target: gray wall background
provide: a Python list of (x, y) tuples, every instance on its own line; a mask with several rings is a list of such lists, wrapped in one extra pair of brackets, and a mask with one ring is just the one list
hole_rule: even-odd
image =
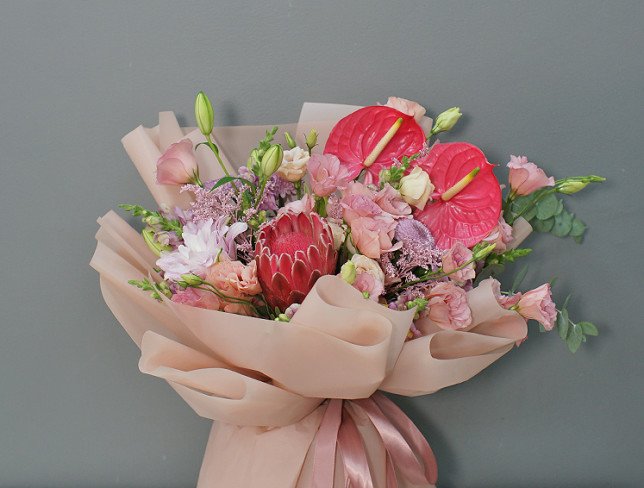
[(537, 285), (557, 275), (557, 297), (573, 292), (572, 316), (597, 322), (602, 332), (573, 357), (555, 334), (543, 335), (533, 330), (526, 343), (471, 381), (424, 398), (397, 399), (428, 438), (438, 458), (440, 487), (638, 486), (643, 476), (642, 277), (642, 186), (644, 3), (635, 2), (349, 2), (292, 1), (288, 2), (192, 2), (118, 1), (0, 2), (0, 273), (0, 486), (94, 486), (194, 486), (210, 423), (196, 416), (165, 383), (137, 372), (138, 352), (101, 300), (96, 273), (87, 266), (94, 247), (95, 219), (121, 202), (153, 203), (120, 144), (120, 137), (140, 123), (154, 125), (158, 110), (176, 110), (186, 123), (192, 123), (192, 96), (204, 88), (215, 103), (218, 124), (262, 124), (296, 120), (302, 101), (329, 101), (371, 105), (393, 94), (420, 101), (434, 114), (458, 104), (467, 115), (451, 139), (465, 139), (482, 146), (491, 161), (506, 162), (510, 153), (524, 153), (556, 177), (592, 173), (608, 176), (609, 182), (569, 200), (569, 206), (591, 226), (584, 245), (543, 235), (531, 239), (535, 250), (526, 286)]

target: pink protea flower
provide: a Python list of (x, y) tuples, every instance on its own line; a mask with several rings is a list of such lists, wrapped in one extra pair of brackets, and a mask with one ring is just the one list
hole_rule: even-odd
[(467, 302), (466, 291), (450, 282), (440, 282), (431, 289), (428, 296), (428, 307), (429, 311), (428, 316), (439, 328), (455, 330), (464, 328), (470, 325), (472, 320), (471, 311)]
[(535, 164), (528, 161), (527, 157), (523, 156), (518, 156), (511, 155), (511, 160), (506, 164), (509, 169), (509, 182), (511, 187), (512, 193), (521, 196), (528, 195), (539, 189), (548, 186), (554, 186), (555, 182), (553, 177), (547, 177), (544, 171)]
[(474, 262), (457, 271), (454, 271), (472, 259), (473, 255), (472, 251), (459, 241), (457, 241), (452, 246), (442, 257), (442, 268), (445, 273), (452, 273), (448, 275), (450, 279), (456, 283), (461, 285), (468, 281), (475, 278)]
[(198, 165), (194, 154), (192, 142), (188, 139), (184, 139), (176, 143), (170, 145), (157, 162), (157, 183), (165, 185), (182, 185), (193, 182), (198, 180)]
[(308, 169), (310, 180), (311, 189), (317, 196), (326, 197), (332, 194), (338, 189), (345, 188), (352, 178), (347, 168), (341, 164), (340, 160), (335, 156), (331, 154), (314, 154), (308, 162)]
[(551, 296), (551, 291), (550, 284), (546, 283), (535, 289), (524, 293), (516, 305), (516, 309), (524, 318), (535, 320), (542, 324), (546, 330), (552, 330), (555, 324), (556, 317), (557, 313), (556, 308)]
[(296, 214), (288, 212), (278, 216), (261, 227), (258, 234), (256, 249), (257, 275), (267, 302), (271, 308), (276, 307), (283, 311), (293, 303), (301, 303), (320, 276), (334, 273), (337, 260), (332, 231), (326, 222), (315, 213), (307, 214), (302, 213)]

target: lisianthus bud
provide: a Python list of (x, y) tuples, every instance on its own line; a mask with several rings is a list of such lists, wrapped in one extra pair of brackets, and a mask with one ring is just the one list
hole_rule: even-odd
[(307, 135), (306, 136), (306, 144), (308, 148), (310, 153), (315, 146), (317, 146), (317, 143), (318, 133), (315, 129), (311, 129)]
[(356, 278), (356, 265), (352, 261), (348, 261), (342, 265), (340, 275), (344, 281), (349, 284), (353, 284)]
[(270, 147), (263, 155), (260, 163), (260, 168), (262, 175), (266, 178), (268, 178), (277, 171), (282, 162), (284, 153), (282, 148), (280, 144), (275, 144)]
[(202, 278), (194, 274), (190, 273), (188, 274), (183, 274), (181, 275), (181, 279), (189, 286), (197, 286), (203, 283), (204, 282)]
[(173, 250), (170, 246), (167, 246), (160, 243), (155, 239), (155, 233), (154, 229), (148, 227), (142, 230), (142, 235), (146, 244), (149, 248), (156, 256), (160, 256), (161, 252)]
[(297, 145), (296, 141), (294, 139), (290, 134), (289, 132), (285, 132), (284, 135), (286, 142), (290, 149), (294, 149)]
[(214, 122), (214, 112), (211, 103), (206, 95), (202, 90), (197, 95), (195, 101), (195, 117), (198, 127), (203, 135), (208, 135), (212, 133)]
[(438, 133), (451, 130), (455, 125), (462, 115), (459, 107), (453, 107), (443, 112), (437, 116), (434, 126), (431, 131), (431, 134), (434, 135)]
[(560, 193), (570, 195), (578, 192), (586, 187), (589, 183), (596, 182), (601, 182), (605, 181), (605, 178), (592, 175), (581, 177), (572, 177), (557, 181), (555, 187), (556, 191)]
[(423, 210), (431, 194), (434, 190), (434, 185), (431, 183), (429, 175), (419, 167), (417, 166), (407, 175), (402, 177), (399, 190), (402, 197), (408, 204), (416, 207), (420, 210)]
[(307, 164), (310, 157), (308, 152), (297, 146), (284, 152), (282, 161), (277, 171), (278, 175), (285, 181), (293, 182), (300, 181), (306, 173), (307, 169)]

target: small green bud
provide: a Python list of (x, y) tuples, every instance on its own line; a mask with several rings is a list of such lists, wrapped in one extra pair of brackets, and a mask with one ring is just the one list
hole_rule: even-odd
[(379, 176), (379, 181), (382, 187), (386, 183), (388, 183), (392, 181), (392, 177), (391, 170), (389, 169), (384, 169), (380, 171)]
[(285, 314), (284, 313), (280, 313), (274, 320), (280, 322), (290, 322), (290, 321), (289, 317)]
[(189, 286), (197, 286), (201, 284), (203, 284), (203, 279), (196, 275), (191, 273), (187, 274), (182, 274), (181, 277), (183, 281), (184, 282)]
[(340, 274), (342, 279), (350, 285), (354, 283), (356, 278), (356, 268), (355, 264), (351, 261), (347, 261), (342, 265)]
[(589, 183), (601, 182), (605, 181), (605, 178), (592, 175), (588, 175), (590, 176), (565, 178), (565, 179), (557, 181), (555, 187), (556, 191), (563, 194), (570, 195), (578, 192), (585, 188)]
[(169, 286), (167, 282), (163, 281), (162, 281), (156, 285), (159, 292), (163, 293), (166, 297), (170, 298), (172, 297), (172, 293)]
[(317, 146), (318, 133), (315, 129), (311, 129), (307, 135), (305, 137), (306, 144), (308, 149), (310, 154), (312, 150), (315, 146)]
[(203, 135), (210, 135), (212, 132), (214, 124), (214, 112), (211, 103), (206, 95), (202, 90), (197, 95), (195, 101), (195, 118), (199, 129)]
[(419, 297), (415, 299), (406, 303), (406, 305), (407, 309), (411, 309), (415, 307), (419, 313), (425, 310), (428, 303), (428, 300), (422, 297)]
[(260, 168), (262, 175), (267, 179), (273, 174), (275, 173), (280, 166), (282, 162), (283, 156), (283, 150), (280, 144), (270, 145), (270, 147), (263, 156), (260, 163)]
[(370, 293), (368, 291), (364, 291), (363, 293), (362, 291), (363, 298), (368, 299), (370, 298)]
[(173, 250), (170, 246), (166, 246), (158, 242), (155, 238), (155, 230), (149, 227), (147, 227), (141, 232), (145, 242), (149, 248), (156, 256), (160, 256), (161, 252)]
[(434, 135), (438, 133), (451, 130), (455, 125), (462, 115), (459, 107), (454, 107), (445, 111), (438, 115), (435, 121), (434, 126), (431, 131), (431, 134)]
[(297, 145), (296, 141), (293, 138), (290, 134), (289, 132), (285, 132), (284, 135), (286, 141), (290, 149), (294, 149)]

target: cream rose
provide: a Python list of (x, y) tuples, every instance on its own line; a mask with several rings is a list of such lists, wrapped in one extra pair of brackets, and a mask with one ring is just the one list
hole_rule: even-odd
[(402, 177), (399, 190), (402, 197), (408, 204), (414, 206), (420, 210), (423, 210), (432, 193), (434, 190), (434, 185), (431, 183), (429, 175), (419, 167), (415, 167), (408, 175)]
[(277, 174), (284, 180), (291, 182), (296, 182), (301, 180), (307, 172), (307, 164), (310, 158), (309, 152), (297, 146), (295, 148), (285, 151), (284, 152), (282, 162), (280, 166), (277, 170)]

